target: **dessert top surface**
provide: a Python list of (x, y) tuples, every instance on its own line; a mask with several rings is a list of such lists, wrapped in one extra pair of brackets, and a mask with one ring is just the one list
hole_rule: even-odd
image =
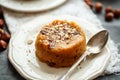
[(75, 45), (75, 44), (83, 39), (82, 35), (84, 34), (82, 33), (80, 28), (76, 23), (72, 22), (68, 22), (64, 20), (56, 20), (51, 23), (47, 25), (43, 26), (43, 27), (40, 32), (39, 35), (43, 36), (41, 38), (43, 44), (51, 46), (49, 47), (51, 48), (55, 48), (53, 47), (62, 48), (67, 48), (67, 47)]

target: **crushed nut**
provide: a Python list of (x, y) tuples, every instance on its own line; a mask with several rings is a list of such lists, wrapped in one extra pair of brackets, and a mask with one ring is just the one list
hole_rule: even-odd
[(30, 45), (33, 43), (33, 40), (28, 40), (27, 44)]
[[(51, 23), (47, 25), (46, 25), (41, 29), (40, 34), (44, 37), (46, 38), (42, 40), (44, 41), (43, 42), (48, 44), (49, 46), (49, 48), (53, 48), (55, 45), (55, 44), (60, 42), (61, 41), (65, 41), (67, 45), (68, 41), (66, 41), (72, 38), (72, 36), (79, 35), (80, 35), (79, 31), (77, 31), (77, 29), (73, 27), (71, 27), (75, 24), (73, 23), (72, 23), (65, 21), (56, 20)], [(49, 45), (48, 43), (49, 41)]]

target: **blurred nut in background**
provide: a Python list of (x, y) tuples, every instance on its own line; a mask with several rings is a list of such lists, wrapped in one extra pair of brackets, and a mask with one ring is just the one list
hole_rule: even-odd
[(111, 6), (108, 6), (105, 8), (105, 12), (106, 14), (110, 12), (113, 12), (113, 10)]
[(92, 4), (91, 0), (84, 0), (87, 5), (92, 9), (93, 8), (93, 4)]
[(90, 2), (85, 3), (92, 9), (93, 8), (93, 4)]
[(0, 28), (3, 28), (4, 23), (3, 19), (0, 19)]
[(99, 13), (101, 12), (103, 7), (102, 3), (98, 2), (96, 2), (95, 5), (95, 10), (98, 14)]
[(0, 29), (0, 50), (2, 50), (6, 49), (7, 45), (8, 41), (9, 42), (11, 35), (7, 32), (6, 32), (2, 29)]
[(6, 49), (7, 45), (7, 44), (4, 40), (0, 40), (0, 51), (2, 49)]
[(1, 35), (5, 32), (4, 31), (3, 29), (0, 29), (0, 33)]
[(105, 20), (108, 21), (112, 21), (114, 17), (114, 14), (112, 12), (108, 12), (110, 13), (105, 14)]
[(1, 40), (3, 40), (7, 42), (8, 42), (11, 36), (8, 32), (4, 32), (1, 36)]
[(120, 9), (115, 9), (114, 12), (114, 16), (116, 19), (120, 18)]
[(83, 0), (87, 3), (88, 2), (91, 2), (91, 0)]

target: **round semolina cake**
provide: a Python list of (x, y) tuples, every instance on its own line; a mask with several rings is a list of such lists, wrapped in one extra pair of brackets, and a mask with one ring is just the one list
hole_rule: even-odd
[(54, 20), (54, 21), (48, 24), (43, 26), (40, 31), (38, 35), (37, 36), (35, 44), (36, 51), (35, 54), (36, 52), (36, 57), (37, 57), (39, 61), (46, 63), (50, 66), (59, 68), (62, 67), (68, 67), (72, 66), (77, 59), (85, 52), (86, 48), (86, 38), (84, 32), (79, 25), (76, 25), (78, 24), (72, 21), (60, 20)]

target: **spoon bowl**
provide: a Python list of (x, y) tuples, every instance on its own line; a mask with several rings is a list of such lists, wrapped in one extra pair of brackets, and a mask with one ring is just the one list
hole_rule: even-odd
[(103, 30), (93, 36), (88, 42), (87, 45), (87, 49), (91, 54), (95, 54), (100, 53), (106, 44), (108, 40), (109, 34), (107, 30)]

